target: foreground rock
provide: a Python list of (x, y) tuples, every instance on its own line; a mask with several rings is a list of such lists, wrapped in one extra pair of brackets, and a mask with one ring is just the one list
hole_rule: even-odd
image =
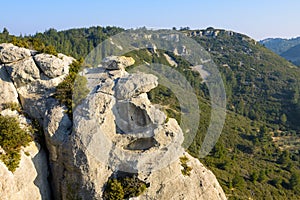
[(2, 200), (18, 200), (41, 199), (51, 199), (50, 186), (47, 181), (48, 173), (47, 158), (45, 153), (36, 143), (32, 142), (29, 146), (21, 150), (21, 160), (19, 166), (14, 173), (10, 172), (4, 164), (0, 161), (0, 174), (1, 178), (0, 185), (0, 192)]
[(39, 54), (35, 56), (34, 55), (34, 59), (37, 64), (40, 68), (45, 74), (47, 76), (51, 78), (54, 78), (60, 76), (64, 74), (68, 74), (69, 70), (69, 66), (74, 60), (73, 58), (65, 56), (66, 55), (60, 54), (57, 57), (53, 55), (45, 54)]
[[(51, 97), (55, 92), (55, 87), (62, 81), (68, 72), (68, 65), (72, 62), (72, 58), (62, 55), (60, 59), (65, 61), (56, 65), (56, 68), (64, 70), (57, 72), (54, 70), (52, 74), (44, 70), (40, 70), (40, 66), (37, 66), (33, 56), (37, 56), (44, 61), (43, 64), (49, 67), (51, 72), (53, 63), (46, 59), (53, 55), (42, 54), (32, 55), (31, 50), (17, 47), (11, 44), (0, 44), (0, 86), (1, 90), (0, 99), (0, 114), (15, 117), (19, 119), (21, 127), (26, 127), (30, 122), (29, 118), (9, 109), (4, 109), (9, 105), (21, 105), (24, 113), (32, 119), (37, 119), (42, 125), (44, 120), (46, 111), (58, 102)], [(18, 199), (22, 199), (26, 200), (33, 199), (51, 199), (50, 185), (48, 179), (49, 178), (48, 159), (45, 152), (45, 146), (42, 146), (36, 142), (33, 142), (28, 146), (20, 150), (21, 157), (19, 167), (12, 174), (1, 160), (0, 163), (0, 198), (5, 200)], [(5, 154), (4, 150), (0, 147), (0, 154)]]
[[(50, 199), (51, 195), (50, 189), (50, 185), (47, 180), (49, 174), (46, 154), (39, 144), (35, 142), (31, 142), (27, 147), (21, 149), (21, 157), (20, 161), (19, 166), (13, 173), (6, 167), (4, 163), (0, 162), (0, 174), (1, 178), (0, 183), (0, 189), (1, 199), (5, 200), (9, 200), (46, 199)], [(8, 116), (17, 118), (20, 124), (20, 128), (21, 127), (25, 128), (29, 126), (30, 120), (16, 111), (13, 111), (9, 109), (6, 109), (2, 111), (1, 110), (0, 114), (4, 116)], [(1, 152), (0, 154), (5, 153), (6, 152)]]
[[(96, 69), (87, 69), (85, 72), (91, 92), (81, 104), (75, 109), (73, 117), (73, 130), (70, 137), (66, 136), (71, 128), (67, 128), (68, 120), (61, 107), (57, 106), (52, 109), (47, 116), (48, 124), (44, 125), (49, 128), (47, 139), (51, 157), (52, 169), (56, 199), (80, 198), (85, 199), (102, 199), (106, 184), (110, 178), (135, 174), (149, 186), (143, 194), (135, 199), (226, 199), (225, 195), (212, 172), (208, 170), (196, 159), (190, 156), (181, 146), (183, 139), (183, 134), (176, 120), (166, 118), (165, 114), (149, 101), (146, 93), (158, 85), (156, 76), (141, 73), (135, 74), (129, 74), (124, 70), (127, 65), (123, 65), (120, 57), (113, 62), (114, 57), (109, 57), (109, 62), (114, 63), (114, 67), (107, 67), (108, 60), (103, 61), (103, 65)], [(188, 175), (182, 172), (183, 168), (180, 158), (188, 158), (187, 164), (192, 169)], [(63, 125), (57, 126), (51, 121), (61, 121)]]
[(15, 62), (29, 57), (31, 56), (31, 51), (27, 49), (23, 48), (21, 48), (17, 47), (12, 44), (8, 43), (2, 43), (4, 44), (0, 44), (0, 63), (4, 63), (3, 64)]
[[(3, 87), (0, 97), (0, 104), (16, 102), (22, 105), (23, 110), (30, 118), (38, 120), (44, 131), (46, 146), (49, 153), (48, 160), (42, 146), (36, 143), (32, 143), (27, 147), (21, 150), (21, 159), (19, 168), (12, 174), (1, 161), (0, 170), (1, 180), (0, 189), (1, 199), (90, 199), (103, 199), (103, 193), (109, 179), (125, 176), (136, 176), (147, 185), (146, 191), (135, 199), (226, 199), (224, 194), (215, 176), (196, 159), (190, 156), (181, 146), (184, 139), (182, 131), (176, 120), (166, 116), (157, 106), (152, 104), (147, 97), (147, 93), (158, 85), (158, 81), (155, 76), (143, 73), (129, 74), (124, 69), (134, 63), (133, 58), (112, 56), (103, 60), (102, 65), (93, 69), (86, 69), (84, 73), (90, 93), (73, 111), (73, 119), (68, 118), (66, 107), (58, 103), (53, 97), (57, 85), (63, 81), (67, 74), (71, 63), (74, 59), (60, 54), (56, 57), (52, 55), (38, 54), (31, 55), (31, 51), (8, 44), (0, 44), (0, 86)], [(3, 110), (1, 114), (17, 114), (16, 111)], [(182, 158), (186, 159), (185, 164), (189, 167), (189, 171), (185, 173), (185, 166), (182, 162)], [(1, 147), (0, 153), (5, 153)], [(47, 177), (50, 171), (51, 178)], [(52, 194), (49, 188), (50, 183)]]

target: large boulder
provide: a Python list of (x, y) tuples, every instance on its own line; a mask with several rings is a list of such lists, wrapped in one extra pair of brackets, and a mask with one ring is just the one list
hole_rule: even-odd
[(149, 177), (146, 177), (148, 182), (150, 183), (150, 187), (146, 190), (144, 194), (134, 199), (139, 200), (146, 200), (149, 196), (152, 199), (187, 199), (185, 200), (194, 199), (201, 200), (214, 199), (218, 199), (223, 200), (227, 199), (222, 189), (213, 173), (198, 161), (200, 160), (194, 158), (187, 153), (185, 153), (180, 156), (181, 159), (187, 159), (187, 166), (191, 168), (189, 175), (183, 174), (182, 170), (184, 170), (181, 160), (179, 159), (172, 163), (168, 166), (158, 171), (154, 171)]
[(133, 65), (135, 62), (135, 60), (134, 59), (130, 57), (120, 56), (111, 56), (104, 58), (101, 63), (103, 68), (110, 70), (119, 70), (124, 69), (129, 66)]
[(27, 49), (18, 47), (13, 45), (14, 44), (8, 43), (4, 43), (0, 44), (0, 63), (5, 63), (3, 64), (15, 62), (29, 57), (31, 56), (31, 51)]
[(38, 54), (34, 56), (34, 60), (35, 60), (37, 64), (47, 77), (54, 78), (60, 76), (64, 74), (68, 74), (69, 70), (69, 66), (74, 60), (73, 58), (66, 56), (62, 54), (59, 54), (56, 56), (43, 53), (42, 54)]
[(6, 64), (5, 66), (10, 76), (16, 87), (20, 87), (27, 84), (35, 81), (39, 79), (40, 79), (40, 72), (33, 59), (31, 58), (33, 57), (29, 57), (22, 60), (12, 63)]
[[(50, 60), (49, 69), (44, 68), (44, 71), (39, 68), (33, 58), (36, 52), (31, 54), (33, 51), (17, 47), (11, 44), (0, 44), (0, 82), (1, 93), (0, 96), (0, 104), (4, 104), (14, 102), (21, 104), (23, 112), (32, 119), (36, 119), (40, 122), (40, 126), (44, 124), (44, 119), (49, 120), (45, 122), (47, 128), (44, 129), (45, 133), (47, 146), (49, 147), (50, 160), (54, 160), (58, 159), (62, 162), (55, 163), (53, 162), (49, 165), (47, 156), (44, 150), (47, 147), (41, 146), (37, 142), (33, 142), (27, 147), (21, 149), (21, 158), (19, 166), (14, 173), (10, 172), (3, 162), (0, 161), (0, 193), (1, 199), (51, 199), (53, 195), (50, 190), (50, 185), (48, 179), (49, 174), (48, 167), (50, 166), (52, 174), (56, 177), (63, 177), (65, 169), (64, 165), (69, 166), (67, 156), (55, 158), (55, 155), (70, 155), (70, 161), (73, 153), (63, 152), (72, 149), (62, 145), (62, 143), (70, 133), (72, 129), (72, 122), (66, 118), (65, 110), (57, 105), (59, 104), (51, 97), (55, 94), (56, 86), (63, 81), (68, 72), (68, 65), (73, 62), (73, 58), (59, 54), (57, 59), (62, 60), (61, 65), (52, 70)], [(17, 117), (19, 120), (21, 128), (26, 128), (30, 120), (16, 111), (11, 111), (10, 109), (0, 110), (2, 115)], [(62, 194), (67, 191), (57, 191), (56, 194)], [(0, 153), (6, 153), (0, 146)], [(60, 183), (60, 179), (55, 179), (56, 183)], [(55, 107), (57, 106), (51, 113), (48, 111)], [(70, 183), (64, 183), (66, 188)], [(43, 56), (50, 58), (50, 55)], [(79, 174), (74, 175), (79, 177)]]
[(116, 97), (119, 99), (127, 99), (131, 97), (135, 97), (139, 95), (140, 94), (148, 92), (152, 89), (158, 86), (158, 78), (153, 75), (150, 74), (136, 73), (135, 74), (131, 74), (127, 76), (120, 78), (116, 86)]
[[(87, 69), (82, 73), (87, 79), (87, 87), (91, 90), (87, 96), (73, 111), (73, 120), (69, 118), (66, 107), (62, 106), (53, 98), (56, 86), (63, 81), (68, 72), (69, 65), (73, 62), (72, 58), (60, 54), (56, 56), (44, 54), (29, 55), (31, 51), (8, 44), (1, 44), (0, 49), (0, 81), (1, 93), (0, 103), (5, 103), (9, 100), (14, 102), (19, 100), (23, 110), (30, 118), (37, 119), (43, 128), (49, 158), (38, 144), (33, 142), (28, 147), (21, 149), (21, 160), (19, 168), (12, 174), (0, 161), (0, 187), (1, 199), (102, 199), (105, 188), (108, 180), (122, 174), (133, 174), (146, 183), (148, 188), (138, 199), (226, 199), (225, 195), (213, 174), (208, 170), (197, 160), (185, 152), (181, 145), (184, 139), (182, 130), (175, 119), (168, 118), (160, 108), (149, 101), (146, 93), (158, 85), (157, 77), (149, 74), (141, 73), (128, 74), (124, 68), (134, 64), (134, 59), (127, 57), (120, 57), (114, 56), (106, 58), (98, 68)], [(188, 175), (181, 172), (184, 168), (180, 157), (187, 157), (187, 164), (191, 170)], [(8, 115), (18, 115), (17, 111), (3, 110), (1, 114)], [(50, 195), (48, 176), (48, 166), (51, 173), (51, 184), (52, 194)], [(29, 118), (18, 116), (22, 126)], [(0, 153), (5, 153), (4, 149), (0, 149)]]

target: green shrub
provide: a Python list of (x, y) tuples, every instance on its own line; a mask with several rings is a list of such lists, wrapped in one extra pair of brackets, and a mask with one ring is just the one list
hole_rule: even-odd
[(138, 179), (136, 175), (135, 175), (131, 177), (124, 177), (116, 179), (109, 179), (107, 183), (104, 191), (103, 198), (107, 200), (112, 200), (127, 199), (132, 197), (136, 197), (140, 195), (145, 191), (147, 187), (145, 183), (142, 181)]
[(84, 99), (89, 92), (89, 91), (86, 85), (87, 81), (85, 77), (78, 75), (80, 69), (83, 62), (83, 60), (78, 60), (80, 61), (74, 61), (70, 66), (70, 68), (68, 76), (56, 87), (56, 91), (55, 98), (59, 100), (61, 104), (64, 104), (68, 109), (67, 114), (68, 112), (69, 117), (72, 119), (73, 108)]
[(232, 184), (233, 188), (237, 188), (242, 189), (244, 188), (245, 184), (244, 178), (239, 175), (235, 175), (235, 176), (232, 181)]
[(298, 171), (293, 171), (291, 176), (289, 180), (289, 185), (291, 189), (295, 191), (299, 191), (300, 189), (300, 172)]
[(14, 111), (15, 110), (19, 112), (20, 114), (21, 110), (21, 107), (19, 103), (13, 102), (7, 102), (9, 103), (4, 103), (3, 106), (4, 109), (10, 109)]
[(51, 45), (50, 45), (48, 46), (47, 46), (40, 50), (40, 51), (44, 53), (53, 55), (57, 56), (58, 54), (56, 51), (55, 47)]
[(18, 167), (20, 159), (20, 150), (21, 146), (25, 146), (29, 144), (33, 139), (31, 135), (26, 131), (20, 128), (19, 122), (16, 118), (7, 116), (1, 116), (0, 114), (0, 146), (4, 149), (5, 153), (5, 154), (0, 155), (0, 159), (5, 163), (9, 170), (13, 172)]

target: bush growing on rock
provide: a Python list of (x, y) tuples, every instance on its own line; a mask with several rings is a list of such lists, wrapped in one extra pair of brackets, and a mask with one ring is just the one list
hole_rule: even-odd
[(104, 199), (108, 200), (112, 200), (127, 199), (132, 197), (136, 197), (140, 195), (145, 191), (147, 187), (145, 183), (142, 181), (138, 179), (136, 175), (135, 175), (131, 177), (126, 177), (115, 179), (109, 179), (108, 181), (103, 195)]
[(60, 101), (60, 103), (65, 105), (68, 109), (68, 114), (72, 120), (72, 108), (76, 106), (81, 100), (85, 98), (89, 91), (87, 87), (86, 88), (87, 81), (85, 77), (81, 76), (78, 75), (79, 72), (83, 61), (81, 58), (79, 61), (74, 61), (70, 66), (70, 70), (68, 76), (57, 86), (56, 91), (55, 97)]
[(6, 153), (0, 154), (0, 159), (5, 163), (9, 170), (13, 172), (18, 167), (20, 159), (20, 150), (21, 146), (25, 146), (29, 144), (33, 139), (31, 135), (20, 127), (19, 122), (16, 118), (8, 116), (4, 116), (0, 115), (0, 145)]

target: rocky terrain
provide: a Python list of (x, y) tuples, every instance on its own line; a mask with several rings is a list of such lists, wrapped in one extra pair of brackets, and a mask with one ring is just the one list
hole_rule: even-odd
[[(226, 199), (225, 195), (213, 173), (207, 169), (196, 159), (190, 156), (181, 146), (183, 139), (183, 133), (176, 120), (168, 117), (157, 106), (152, 104), (147, 97), (147, 93), (158, 85), (157, 77), (149, 74), (139, 73), (130, 74), (125, 71), (126, 67), (132, 65), (135, 61), (129, 57), (109, 57), (104, 59), (98, 68), (86, 69), (81, 73), (87, 80), (87, 86), (90, 92), (86, 97), (73, 111), (73, 120), (66, 113), (67, 108), (59, 103), (54, 97), (57, 85), (62, 82), (69, 72), (69, 66), (75, 59), (61, 54), (57, 56), (45, 54), (7, 44), (0, 44), (0, 85), (1, 89), (0, 104), (15, 102), (21, 105), (23, 112), (13, 111), (9, 108), (2, 106), (1, 115), (17, 116), (21, 124), (31, 124), (33, 120), (37, 120), (41, 126), (45, 139), (45, 145), (35, 141), (21, 149), (21, 159), (18, 167), (15, 172), (9, 171), (5, 164), (0, 161), (0, 193), (1, 199), (103, 199), (108, 180), (124, 177), (136, 177), (148, 187), (138, 196), (131, 199)], [(0, 154), (6, 153), (0, 150)]]

